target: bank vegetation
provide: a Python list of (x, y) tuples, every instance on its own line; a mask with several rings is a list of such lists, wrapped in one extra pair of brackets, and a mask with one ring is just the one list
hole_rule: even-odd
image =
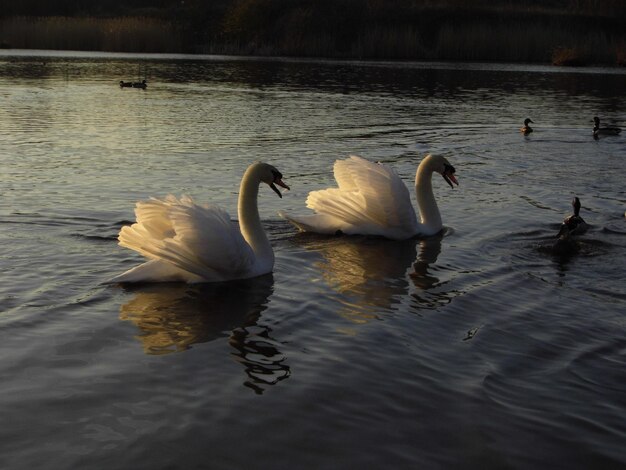
[(506, 0), (476, 1), (450, 0), (188, 0), (184, 2), (165, 0), (102, 0), (96, 8), (92, 2), (53, 0), (25, 0), (0, 13), (0, 47), (138, 52), (172, 52), (372, 59), (482, 61), (554, 63), (565, 65), (608, 64), (626, 65), (626, 9), (624, 0), (527, 0), (523, 2)]

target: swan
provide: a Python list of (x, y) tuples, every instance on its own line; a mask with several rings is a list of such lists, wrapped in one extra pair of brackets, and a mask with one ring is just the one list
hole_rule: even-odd
[(118, 235), (119, 245), (134, 250), (147, 257), (148, 261), (112, 279), (109, 283), (153, 282), (185, 282), (189, 283), (216, 282), (251, 278), (271, 272), (274, 264), (274, 256), (272, 248), (261, 224), (257, 204), (258, 189), (261, 182), (265, 183), (281, 197), (281, 193), (275, 185), (290, 189), (282, 180), (282, 175), (275, 167), (258, 161), (248, 167), (241, 181), (238, 205), (239, 228), (232, 222), (227, 212), (214, 205), (198, 205), (188, 196), (177, 198), (170, 194), (164, 199), (153, 199), (137, 202), (135, 210), (137, 221), (133, 225), (123, 227)]
[(421, 221), (418, 222), (407, 188), (396, 172), (385, 164), (371, 162), (358, 156), (352, 156), (343, 160), (337, 160), (334, 165), (334, 175), (339, 187), (310, 192), (306, 201), (307, 207), (314, 210), (317, 214), (306, 216), (292, 216), (280, 211), (281, 216), (289, 221), (300, 230), (325, 234), (372, 235), (399, 240), (411, 238), (415, 236), (431, 236), (441, 231), (443, 226), (440, 213), (432, 189), (431, 178), (434, 171), (440, 174), (453, 189), (453, 183), (458, 185), (454, 168), (445, 157), (428, 155), (421, 161), (416, 174), (415, 185)]
[(604, 136), (608, 136), (612, 135), (613, 136), (620, 134), (621, 129), (617, 127), (600, 127), (600, 120), (597, 116), (593, 118), (594, 123), (593, 134), (594, 138), (597, 138), (602, 135)]
[(524, 126), (519, 131), (525, 135), (527, 135), (533, 132), (533, 130), (529, 125), (529, 123), (534, 123), (530, 118), (526, 118), (524, 121)]

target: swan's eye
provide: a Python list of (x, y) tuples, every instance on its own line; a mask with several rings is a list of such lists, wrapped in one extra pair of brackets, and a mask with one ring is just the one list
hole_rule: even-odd
[(452, 165), (445, 163), (444, 164), (444, 174), (448, 174), (450, 173), (454, 174), (455, 173), (455, 169)]
[(279, 171), (275, 170), (272, 170), (273, 178), (274, 181), (281, 180), (283, 176), (282, 175)]

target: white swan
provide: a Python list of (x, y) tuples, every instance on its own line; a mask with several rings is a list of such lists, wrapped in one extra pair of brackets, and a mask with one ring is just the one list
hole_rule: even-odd
[(288, 189), (279, 171), (271, 165), (258, 162), (248, 167), (241, 182), (238, 203), (239, 228), (232, 222), (227, 212), (214, 205), (197, 205), (190, 197), (184, 196), (179, 199), (171, 195), (162, 200), (154, 199), (138, 202), (134, 211), (138, 221), (131, 226), (123, 227), (119, 234), (119, 245), (139, 252), (150, 260), (112, 279), (110, 283), (141, 282), (162, 282), (181, 281), (191, 283), (224, 281), (250, 278), (271, 272), (274, 264), (274, 256), (272, 248), (261, 224), (257, 204), (258, 189), (261, 182), (268, 184), (281, 198), (282, 196), (275, 184)]
[(444, 157), (427, 155), (419, 165), (416, 175), (415, 186), (421, 221), (418, 222), (406, 186), (394, 170), (388, 166), (380, 163), (374, 163), (357, 156), (351, 156), (344, 160), (337, 160), (334, 165), (334, 175), (339, 187), (310, 192), (306, 202), (307, 207), (316, 211), (315, 215), (296, 217), (279, 211), (280, 215), (288, 220), (301, 230), (325, 234), (343, 233), (350, 235), (355, 234), (381, 236), (392, 239), (405, 239), (417, 236), (431, 236), (441, 231), (443, 227), (440, 213), (433, 194), (431, 180), (434, 171), (440, 174), (453, 189), (453, 183), (459, 185), (454, 175), (455, 169)]

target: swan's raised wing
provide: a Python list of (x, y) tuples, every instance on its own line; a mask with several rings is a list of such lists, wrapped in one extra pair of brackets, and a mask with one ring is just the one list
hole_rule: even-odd
[(183, 196), (180, 200), (170, 195), (165, 200), (153, 199), (137, 203), (135, 211), (137, 222), (131, 226), (123, 227), (119, 235), (119, 244), (136, 251), (149, 258), (168, 262), (177, 267), (207, 280), (217, 280), (235, 277), (239, 274), (247, 271), (254, 263), (254, 253), (242, 236), (238, 228), (231, 220), (227, 212), (216, 206), (203, 206), (195, 204), (191, 198)]
[(339, 187), (311, 192), (307, 199), (307, 206), (316, 212), (342, 221), (344, 226), (337, 228), (350, 234), (349, 227), (359, 227), (361, 233), (389, 236), (395, 239), (403, 235), (394, 236), (395, 231), (399, 234), (405, 232), (414, 234), (417, 226), (416, 216), (405, 184), (393, 169), (384, 164), (374, 163), (357, 156), (352, 156), (347, 159), (337, 161), (334, 166), (334, 175)]

